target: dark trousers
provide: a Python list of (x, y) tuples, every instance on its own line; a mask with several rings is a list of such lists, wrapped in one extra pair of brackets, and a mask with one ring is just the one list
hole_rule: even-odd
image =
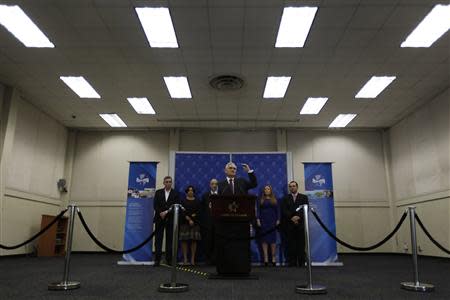
[(203, 250), (207, 264), (213, 264), (215, 260), (214, 257), (214, 227), (212, 221), (213, 220), (202, 220), (201, 233)]
[(171, 222), (163, 221), (158, 223), (155, 227), (156, 232), (155, 235), (155, 262), (160, 262), (162, 254), (162, 247), (164, 232), (166, 232), (165, 247), (165, 256), (167, 264), (171, 264), (172, 254), (172, 249), (173, 227), (173, 223)]
[(303, 267), (305, 262), (305, 243), (304, 226), (300, 225), (289, 224), (286, 229), (287, 247), (287, 261), (290, 266), (296, 266)]

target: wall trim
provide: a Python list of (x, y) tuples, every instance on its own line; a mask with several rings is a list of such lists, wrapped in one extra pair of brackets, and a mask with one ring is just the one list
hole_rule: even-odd
[(368, 202), (354, 201), (336, 201), (335, 199), (334, 204), (335, 208), (351, 208), (349, 207), (357, 208), (361, 207), (362, 208), (390, 208), (389, 202), (385, 201), (372, 201)]
[(396, 207), (408, 206), (409, 205), (421, 203), (435, 201), (450, 198), (450, 189), (445, 190), (432, 193), (431, 193), (419, 195), (412, 197), (403, 199), (396, 201)]
[(79, 207), (126, 207), (127, 205), (126, 201), (71, 201), (69, 202), (75, 204)]
[(61, 204), (61, 200), (57, 198), (54, 198), (46, 196), (35, 194), (25, 192), (6, 188), (5, 191), (4, 196), (6, 196), (25, 200), (29, 201), (42, 203), (56, 206), (60, 206)]

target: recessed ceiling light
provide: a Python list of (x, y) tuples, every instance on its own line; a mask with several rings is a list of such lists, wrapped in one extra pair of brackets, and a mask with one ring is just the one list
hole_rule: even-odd
[(155, 114), (155, 111), (150, 103), (147, 98), (143, 97), (144, 98), (129, 97), (131, 98), (127, 98), (128, 101), (134, 109), (138, 114)]
[(171, 98), (176, 99), (188, 99), (192, 98), (192, 97), (188, 82), (187, 77), (181, 76), (179, 77), (164, 77), (164, 80), (167, 88), (170, 94)]
[(409, 35), (403, 43), (402, 41), (401, 47), (429, 47), (450, 29), (450, 5), (445, 5), (439, 4), (434, 6), (434, 7), (427, 15), (419, 24)]
[(303, 106), (300, 112), (300, 114), (312, 115), (317, 114), (318, 114), (326, 103), (328, 99), (327, 97), (309, 97), (306, 102)]
[(340, 128), (345, 127), (358, 115), (354, 114), (339, 114), (333, 121), (329, 126), (329, 128)]
[(62, 76), (59, 78), (81, 98), (101, 98), (100, 96), (90, 84), (81, 76)]
[(15, 5), (14, 6), (0, 5), (0, 23), (19, 40), (27, 47), (44, 48), (55, 48), (54, 44), (50, 42), (48, 38), (45, 35), (24, 12), (19, 6)]
[(273, 76), (269, 76), (267, 79), (263, 96), (263, 98), (282, 98), (284, 97), (290, 82), (291, 78), (292, 77), (283, 76), (277, 77)]
[(177, 39), (168, 7), (136, 7), (135, 9), (142, 26), (146, 35), (148, 41), (151, 47), (160, 48), (178, 48)]
[(112, 127), (127, 127), (127, 126), (117, 114), (99, 114), (100, 117)]
[(396, 78), (395, 76), (373, 76), (360, 90), (356, 95), (355, 98), (376, 98), (389, 84), (393, 82)]
[(285, 7), (283, 12), (275, 45), (276, 48), (294, 48), (303, 47), (305, 43), (316, 13), (318, 9), (317, 7)]

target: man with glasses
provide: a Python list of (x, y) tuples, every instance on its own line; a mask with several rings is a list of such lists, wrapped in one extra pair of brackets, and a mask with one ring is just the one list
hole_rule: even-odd
[(165, 245), (165, 259), (167, 264), (171, 265), (172, 251), (173, 220), (173, 216), (172, 212), (169, 212), (169, 208), (176, 203), (180, 203), (178, 192), (172, 189), (172, 179), (170, 176), (166, 176), (163, 181), (164, 188), (160, 189), (155, 192), (154, 203), (154, 210), (155, 214), (154, 221), (156, 225), (155, 228), (156, 232), (155, 237), (155, 259), (154, 266), (156, 267), (160, 265), (162, 253), (162, 246), (164, 231), (166, 232)]
[(305, 195), (298, 192), (298, 183), (295, 181), (291, 181), (288, 186), (290, 193), (283, 198), (281, 205), (281, 224), (282, 232), (285, 234), (287, 246), (287, 255), (288, 265), (292, 267), (303, 267), (305, 264), (305, 243), (304, 228), (303, 211), (296, 211), (297, 208), (304, 204), (309, 204), (308, 197)]

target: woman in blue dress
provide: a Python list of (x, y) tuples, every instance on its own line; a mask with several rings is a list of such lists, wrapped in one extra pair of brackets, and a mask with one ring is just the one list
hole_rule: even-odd
[[(272, 229), (280, 223), (280, 217), (278, 205), (276, 198), (270, 185), (266, 185), (263, 190), (261, 198), (257, 204), (257, 225), (260, 229), (260, 233), (264, 233)], [(264, 265), (267, 266), (269, 253), (268, 252), (269, 244), (271, 252), (272, 265), (276, 267), (276, 256), (277, 258), (276, 249), (277, 231), (275, 230), (262, 237), (261, 236), (261, 240), (264, 258)]]

